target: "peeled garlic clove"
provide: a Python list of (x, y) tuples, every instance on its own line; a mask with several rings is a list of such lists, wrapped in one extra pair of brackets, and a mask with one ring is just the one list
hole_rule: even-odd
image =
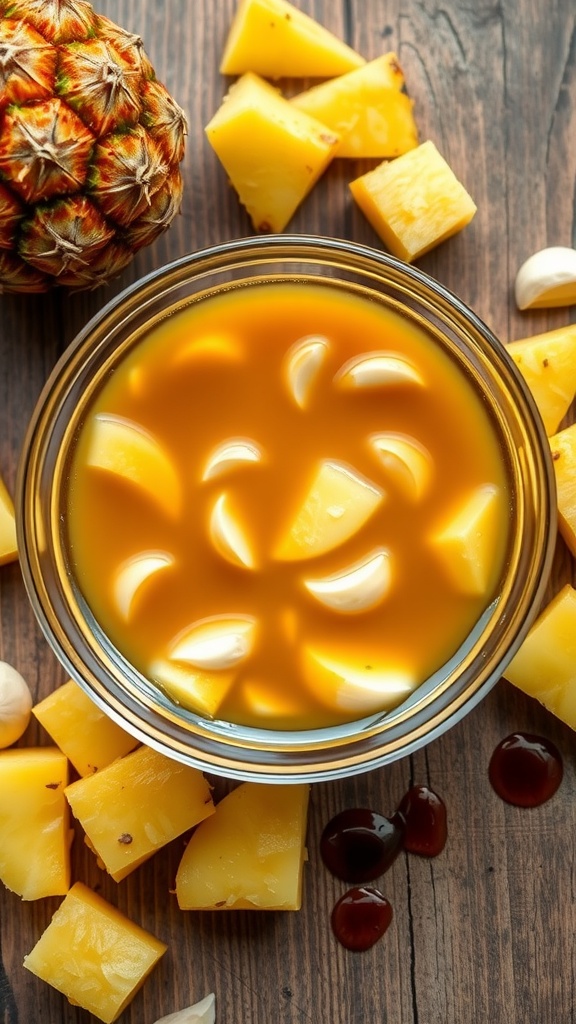
[(212, 543), (220, 555), (232, 564), (251, 569), (255, 569), (255, 557), (244, 532), (237, 517), (231, 508), (229, 496), (225, 492), (217, 500), (214, 506), (210, 517), (209, 532)]
[(354, 654), (322, 649), (311, 645), (302, 651), (302, 672), (304, 681), (309, 689), (322, 704), (338, 711), (352, 712), (358, 716), (391, 709), (399, 705), (415, 688), (417, 680), (407, 667), (397, 666), (372, 660), (365, 652)]
[(414, 500), (419, 500), (428, 488), (432, 474), (432, 457), (424, 445), (411, 436), (390, 432), (384, 432), (371, 435), (369, 439), (369, 444), (380, 460), (385, 469), (389, 471), (403, 489), (407, 496)]
[(202, 481), (207, 481), (243, 464), (256, 463), (262, 460), (262, 451), (258, 444), (250, 439), (236, 438), (230, 438), (220, 444), (209, 454), (202, 476)]
[(175, 639), (169, 653), (172, 660), (187, 662), (199, 668), (216, 670), (229, 668), (242, 662), (252, 652), (256, 631), (256, 620), (251, 616), (242, 616), (218, 615), (196, 621)]
[(285, 370), (288, 387), (293, 399), (301, 409), (305, 406), (315, 379), (329, 351), (329, 344), (327, 339), (321, 336), (310, 336), (299, 341), (288, 350), (285, 359)]
[(139, 554), (129, 559), (121, 565), (115, 578), (113, 592), (116, 604), (124, 619), (129, 620), (134, 600), (139, 590), (150, 577), (160, 570), (174, 564), (174, 558), (167, 553), (148, 551)]
[(304, 585), (316, 600), (328, 608), (344, 613), (356, 613), (375, 607), (389, 591), (391, 582), (391, 572), (389, 552), (382, 548), (372, 551), (370, 555), (339, 573), (319, 579), (309, 579), (304, 581)]
[(517, 273), (515, 281), (515, 297), (518, 308), (522, 310), (533, 308), (549, 308), (576, 304), (576, 249), (558, 246), (545, 248), (535, 253), (524, 262)]
[(156, 1021), (156, 1024), (215, 1024), (215, 994), (210, 994), (198, 1003), (163, 1017)]
[(374, 352), (351, 358), (339, 369), (334, 378), (334, 383), (338, 386), (346, 389), (363, 388), (371, 388), (383, 386), (408, 383), (420, 385), (424, 384), (423, 378), (413, 364), (405, 358), (389, 352)]
[(23, 678), (12, 666), (5, 662), (0, 662), (0, 748), (5, 748), (16, 742), (23, 734), (27, 727), (30, 717), (32, 705), (32, 697), (27, 684)]

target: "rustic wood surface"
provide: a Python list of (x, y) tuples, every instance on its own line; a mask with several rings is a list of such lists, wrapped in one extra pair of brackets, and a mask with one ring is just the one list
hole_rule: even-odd
[[(158, 1018), (215, 991), (218, 1024), (482, 1024), (567, 1024), (576, 1020), (576, 763), (574, 734), (502, 680), (478, 709), (426, 749), (387, 768), (348, 781), (312, 787), (304, 906), (300, 913), (181, 913), (170, 891), (183, 844), (178, 840), (119, 885), (101, 874), (78, 836), (73, 849), (73, 875), (96, 887), (125, 913), (169, 943), (169, 952), (121, 1018), (125, 1024), (152, 1024)], [(394, 49), (403, 66), (422, 138), (432, 138), (477, 202), (479, 213), (468, 228), (421, 260), (419, 265), (457, 293), (506, 341), (563, 325), (575, 316), (573, 310), (518, 314), (511, 289), (516, 270), (527, 256), (546, 245), (574, 243), (576, 156), (576, 9), (573, 0), (357, 0), (297, 0), (297, 4), (370, 58)], [(187, 111), (190, 124), (182, 214), (156, 245), (141, 253), (119, 281), (99, 291), (75, 296), (0, 297), (0, 468), (11, 488), (27, 422), (50, 367), (78, 331), (103, 303), (142, 274), (192, 250), (250, 233), (250, 226), (202, 132), (227, 87), (216, 69), (235, 0), (99, 0), (98, 10), (142, 36), (157, 73)], [(320, 830), (335, 811), (360, 804), (390, 813), (412, 779), (429, 784), (446, 799), (450, 837), (444, 853), (433, 861), (401, 856), (381, 883), (394, 908), (394, 922), (383, 940), (365, 954), (348, 953), (332, 938), (329, 919), (333, 902), (346, 888), (323, 870), (318, 850)], [(0, 893), (0, 1021), (4, 1024), (82, 1024), (89, 1016), (25, 971), (21, 964), (60, 902), (57, 898), (27, 904), (3, 889)], [(506, 806), (491, 790), (486, 772), (495, 743), (519, 728), (549, 736), (562, 751), (566, 773), (560, 791), (547, 805), (529, 812)], [(0, 569), (0, 658), (14, 664), (29, 681), (36, 700), (65, 679), (34, 621), (17, 563)], [(378, 246), (378, 240), (350, 199), (346, 183), (366, 167), (340, 160), (333, 165), (289, 225), (295, 232), (324, 233)], [(560, 543), (549, 593), (573, 574), (573, 565)], [(22, 743), (49, 742), (32, 723)]]

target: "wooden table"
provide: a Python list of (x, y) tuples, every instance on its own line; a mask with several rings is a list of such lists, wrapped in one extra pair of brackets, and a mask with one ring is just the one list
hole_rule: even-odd
[[(422, 751), (387, 768), (346, 781), (312, 787), (304, 906), (300, 913), (181, 913), (169, 892), (183, 845), (180, 839), (119, 885), (103, 877), (78, 836), (73, 849), (73, 875), (96, 887), (119, 908), (168, 943), (169, 952), (121, 1019), (128, 1024), (152, 1024), (158, 1018), (215, 991), (218, 1024), (486, 1024), (567, 1024), (576, 1020), (575, 929), (576, 782), (573, 733), (503, 680), (488, 698), (457, 727)], [(297, 0), (299, 5), (370, 58), (395, 49), (404, 69), (422, 139), (432, 138), (477, 202), (478, 212), (471, 225), (418, 264), (454, 291), (505, 341), (561, 326), (574, 314), (567, 310), (518, 314), (511, 290), (516, 270), (527, 256), (546, 245), (574, 242), (576, 151), (576, 27), (574, 0), (557, 0), (549, 6), (530, 0)], [(170, 230), (112, 285), (91, 294), (0, 297), (0, 468), (11, 488), (28, 419), (43, 383), (60, 353), (102, 304), (142, 274), (192, 250), (250, 233), (250, 226), (202, 132), (227, 87), (216, 69), (235, 0), (99, 0), (99, 10), (142, 37), (159, 76), (186, 109), (190, 122), (182, 213)], [(329, 927), (330, 908), (345, 887), (325, 872), (318, 853), (318, 836), (332, 813), (361, 804), (390, 813), (412, 780), (429, 784), (446, 799), (450, 837), (444, 853), (434, 861), (401, 856), (381, 883), (394, 908), (394, 921), (385, 938), (366, 954), (349, 954), (335, 942)], [(51, 918), (59, 899), (27, 903), (1, 890), (0, 1020), (5, 1024), (78, 1024), (89, 1017), (21, 968), (22, 960)], [(529, 812), (507, 806), (492, 792), (486, 772), (495, 743), (519, 728), (549, 736), (562, 751), (566, 773), (560, 791), (547, 805)], [(39, 700), (65, 678), (34, 621), (17, 563), (0, 569), (0, 657), (18, 667)], [(349, 197), (346, 182), (370, 166), (336, 161), (289, 225), (296, 232), (324, 233), (378, 246), (378, 240)], [(549, 594), (573, 574), (573, 565), (560, 543)], [(47, 737), (32, 723), (22, 743), (47, 743)]]

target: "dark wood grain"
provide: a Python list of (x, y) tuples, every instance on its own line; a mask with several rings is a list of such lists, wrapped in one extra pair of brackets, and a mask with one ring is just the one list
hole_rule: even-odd
[[(101, 874), (78, 835), (73, 848), (74, 876), (94, 886), (122, 910), (168, 943), (169, 952), (121, 1020), (127, 1024), (145, 1024), (215, 991), (218, 1024), (481, 1024), (569, 1024), (576, 1021), (576, 879), (576, 743), (572, 732), (502, 680), (477, 710), (428, 748), (390, 767), (348, 781), (313, 786), (303, 910), (296, 914), (182, 914), (170, 893), (183, 842), (177, 841), (119, 885)], [(422, 259), (418, 264), (458, 294), (506, 341), (560, 326), (573, 319), (573, 309), (518, 314), (510, 291), (517, 268), (530, 253), (549, 244), (574, 244), (576, 157), (576, 28), (574, 0), (556, 0), (550, 5), (521, 0), (300, 0), (297, 4), (371, 58), (387, 50), (397, 51), (413, 98), (422, 139), (432, 138), (477, 202), (478, 214), (466, 230)], [(155, 245), (139, 254), (120, 280), (99, 291), (75, 296), (0, 297), (0, 469), (11, 489), (28, 418), (52, 365), (80, 327), (110, 298), (142, 274), (192, 250), (250, 233), (250, 226), (204, 138), (203, 129), (226, 89), (216, 69), (235, 0), (99, 0), (98, 10), (142, 36), (158, 74), (188, 112), (190, 130), (184, 167), (185, 193), (181, 216)], [(394, 923), (382, 942), (361, 956), (345, 952), (330, 935), (329, 911), (344, 887), (324, 872), (317, 853), (320, 831), (333, 812), (358, 803), (390, 812), (411, 781), (428, 783), (446, 799), (449, 816), (449, 843), (437, 860), (400, 857), (382, 883), (394, 909)], [(0, 1021), (4, 1024), (81, 1024), (88, 1016), (23, 970), (22, 961), (48, 922), (60, 900), (24, 903), (5, 890), (0, 892)], [(491, 790), (486, 771), (493, 746), (509, 732), (523, 728), (549, 736), (560, 748), (565, 762), (565, 781), (551, 803), (527, 812), (504, 805)], [(17, 564), (0, 569), (0, 657), (19, 667), (39, 699), (65, 678), (34, 623)], [(346, 182), (365, 168), (341, 161), (334, 163), (289, 226), (295, 231), (322, 233), (377, 245), (377, 237), (349, 198)], [(573, 575), (573, 564), (560, 543), (549, 592)], [(24, 743), (46, 742), (46, 736), (32, 723)]]

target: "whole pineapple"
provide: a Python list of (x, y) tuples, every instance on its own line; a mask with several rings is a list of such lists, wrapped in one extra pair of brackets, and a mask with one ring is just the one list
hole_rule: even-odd
[(120, 272), (139, 248), (152, 242), (170, 223), (180, 207), (183, 186), (179, 166), (183, 156), (186, 121), (182, 110), (156, 78), (140, 39), (96, 13), (86, 0), (0, 0), (0, 291), (42, 292), (56, 284), (76, 288), (94, 287)]

